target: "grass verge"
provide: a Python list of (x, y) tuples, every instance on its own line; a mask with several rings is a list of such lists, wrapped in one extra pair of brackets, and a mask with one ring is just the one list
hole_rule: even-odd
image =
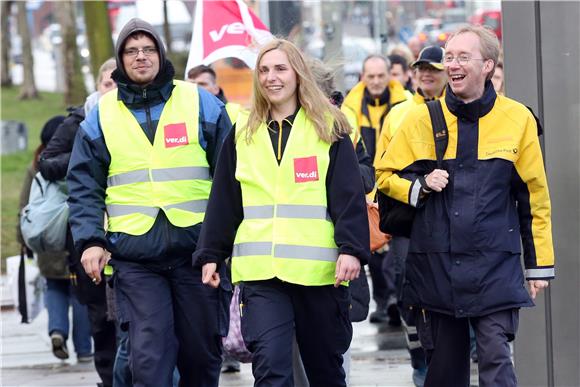
[(40, 143), (40, 131), (44, 123), (50, 118), (56, 115), (67, 115), (63, 103), (63, 97), (61, 93), (52, 93), (40, 92), (41, 99), (22, 101), (18, 99), (19, 87), (6, 88), (2, 86), (1, 93), (1, 105), (0, 116), (1, 120), (14, 120), (24, 122), (28, 129), (28, 150), (1, 156), (1, 244), (2, 272), (6, 271), (4, 263), (6, 257), (19, 254), (19, 247), (16, 237), (17, 215), (19, 208), (19, 198), (23, 180), (26, 170), (32, 159), (33, 152)]

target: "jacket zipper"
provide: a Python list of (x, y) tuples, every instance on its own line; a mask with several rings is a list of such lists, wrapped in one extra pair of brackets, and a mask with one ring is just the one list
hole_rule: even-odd
[(152, 144), (154, 141), (155, 133), (152, 127), (151, 116), (149, 104), (147, 100), (147, 93), (146, 89), (143, 89), (143, 94), (142, 94), (145, 104), (145, 108), (147, 124), (148, 131), (152, 134), (153, 139), (152, 140)]
[(278, 123), (279, 127), (278, 140), (277, 159), (279, 161), (281, 160), (282, 154), (281, 156), (282, 138), (282, 125), (283, 121), (282, 121)]

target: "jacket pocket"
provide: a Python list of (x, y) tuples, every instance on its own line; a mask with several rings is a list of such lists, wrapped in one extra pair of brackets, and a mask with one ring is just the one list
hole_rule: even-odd
[(428, 311), (424, 309), (420, 309), (416, 308), (415, 311), (416, 315), (415, 316), (417, 331), (421, 344), (425, 350), (434, 350), (433, 330), (431, 317)]

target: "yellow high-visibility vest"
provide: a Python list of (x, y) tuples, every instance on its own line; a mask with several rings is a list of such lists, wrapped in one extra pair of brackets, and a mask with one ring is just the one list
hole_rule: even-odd
[[(311, 286), (335, 284), (335, 269), (339, 251), (334, 240), (334, 226), (328, 214), (326, 186), (326, 177), (330, 159), (329, 154), (330, 144), (320, 140), (311, 122), (301, 108), (295, 118), (281, 162), (277, 163), (266, 124), (263, 122), (248, 144), (244, 133), (238, 133), (236, 144), (237, 160), (235, 177), (241, 184), (244, 217), (237, 231), (232, 254), (232, 282), (263, 280), (277, 278), (290, 283)], [(240, 114), (236, 126), (238, 131), (245, 130), (247, 115)], [(332, 129), (332, 121), (327, 128)]]
[(225, 104), (226, 111), (230, 120), (232, 124), (236, 122), (239, 113), (244, 110), (241, 105), (236, 103), (229, 102)]
[(107, 93), (99, 100), (99, 119), (111, 160), (109, 168), (105, 201), (108, 215), (108, 231), (126, 233), (132, 235), (141, 235), (150, 230), (160, 209), (164, 211), (169, 221), (177, 227), (188, 227), (203, 221), (211, 186), (210, 173), (205, 151), (199, 144), (199, 97), (196, 85), (179, 81), (174, 81), (175, 86), (171, 96), (165, 105), (159, 120), (153, 144), (149, 140), (136, 119), (123, 102), (117, 99), (117, 93)]

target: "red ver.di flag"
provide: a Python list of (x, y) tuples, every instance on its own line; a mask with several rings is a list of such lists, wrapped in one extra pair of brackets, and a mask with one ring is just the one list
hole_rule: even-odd
[(197, 0), (196, 6), (192, 38), (189, 57), (186, 67), (186, 72), (193, 67), (202, 64), (208, 65), (220, 59), (235, 57), (245, 62), (250, 68), (254, 68), (260, 46), (272, 39), (272, 35), (268, 29), (262, 22), (247, 6), (243, 0), (225, 0), (221, 1), (203, 0)]

